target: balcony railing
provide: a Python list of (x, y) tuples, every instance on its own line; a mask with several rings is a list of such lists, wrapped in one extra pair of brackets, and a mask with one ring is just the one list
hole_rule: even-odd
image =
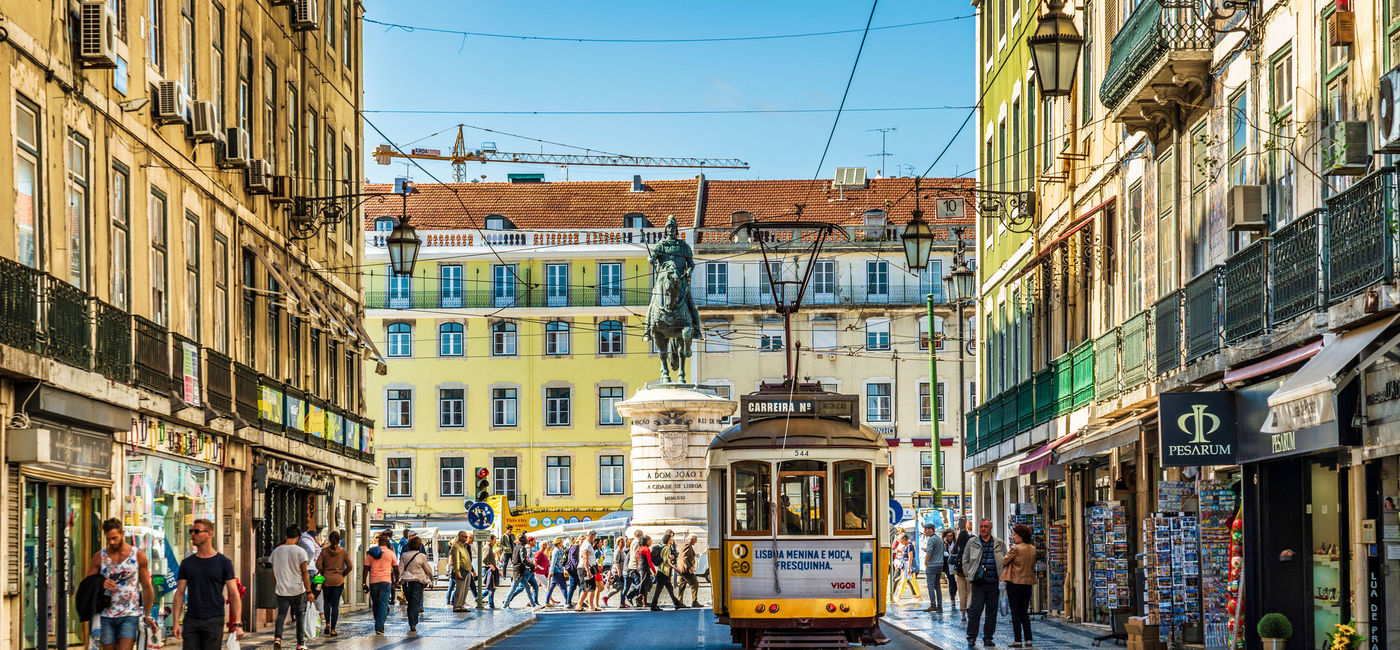
[[(888, 223), (884, 225), (860, 225), (839, 227), (845, 236), (835, 235), (827, 239), (827, 247), (837, 247), (849, 245), (862, 246), (872, 245), (876, 247), (901, 245), (904, 226), (896, 223)], [(732, 247), (749, 248), (757, 244), (747, 239), (743, 233), (735, 234), (732, 228), (699, 228), (697, 232), (695, 245), (705, 247)], [(765, 243), (781, 244), (799, 240), (809, 242), (814, 241), (817, 231), (813, 229), (791, 230), (764, 230)], [(937, 248), (954, 248), (958, 243), (951, 228), (935, 222), (931, 224), (935, 238), (933, 245)], [(970, 227), (964, 234), (964, 241), (969, 244), (974, 243)]]
[(1117, 397), (1119, 392), (1120, 330), (1113, 328), (1098, 338), (1094, 344), (1094, 351), (1095, 381), (1094, 392), (1097, 400), (1109, 400)]
[(365, 307), (380, 309), (451, 309), (458, 308), (497, 309), (501, 308), (643, 306), (650, 302), (650, 289), (580, 287), (563, 289), (537, 286), (533, 287), (513, 287), (509, 290), (476, 289), (441, 291), (370, 291), (366, 293)]
[(232, 360), (227, 356), (205, 347), (205, 368), (207, 400), (211, 407), (224, 413), (231, 413), (233, 409), (233, 389)]
[(170, 365), (169, 361), (170, 349), (167, 330), (162, 326), (140, 316), (134, 316), (134, 380), (137, 385), (161, 393), (167, 393), (171, 387), (169, 371)]
[(1174, 370), (1181, 366), (1182, 344), (1181, 335), (1182, 299), (1183, 291), (1177, 290), (1166, 295), (1154, 305), (1152, 318), (1155, 346), (1155, 371), (1160, 374)]
[[(439, 248), (446, 247), (490, 249), (521, 246), (528, 247), (597, 246), (603, 245), (655, 244), (665, 237), (664, 228), (620, 229), (584, 229), (568, 231), (530, 230), (418, 230), (423, 248)], [(385, 231), (370, 231), (366, 237), (368, 246), (383, 248), (390, 233)], [(688, 240), (688, 231), (681, 231), (678, 236), (682, 240)]]
[(1326, 210), (1315, 210), (1278, 229), (1272, 236), (1270, 259), (1272, 272), (1270, 292), (1271, 324), (1277, 325), (1314, 310), (1327, 301), (1322, 293), (1324, 272), (1326, 261), (1321, 237), (1327, 218)]
[(89, 311), (89, 296), (80, 289), (51, 276), (44, 276), (45, 343), (44, 351), (49, 356), (63, 363), (86, 370), (91, 368), (92, 338), (92, 323)]
[[(832, 287), (817, 287), (810, 284), (803, 296), (803, 306), (816, 305), (925, 304), (929, 293), (934, 293), (935, 302), (941, 302), (944, 291), (941, 287), (933, 288), (917, 285), (857, 284)], [(736, 306), (772, 306), (774, 302), (771, 288), (765, 287), (726, 287), (724, 293), (711, 293), (699, 288), (691, 293), (697, 308)], [(783, 297), (789, 301), (796, 297), (796, 287), (788, 286), (783, 289)]]
[(260, 393), (257, 372), (252, 368), (240, 363), (234, 363), (234, 393), (236, 414), (244, 423), (253, 424), (259, 421), (259, 403)]
[(1009, 388), (968, 413), (965, 424), (968, 428), (966, 452), (969, 456), (1000, 443), (1012, 440), (1019, 434), (1094, 401), (1095, 395), (1095, 345), (1093, 341), (1086, 341), (1073, 350), (1052, 361), (1050, 366), (1037, 372), (1031, 377)]
[(1071, 409), (1076, 409), (1093, 401), (1095, 385), (1095, 365), (1094, 342), (1091, 340), (1087, 340), (1070, 353), (1073, 365), (1073, 397)]
[(1264, 333), (1268, 327), (1268, 287), (1270, 239), (1261, 239), (1238, 251), (1226, 261), (1223, 278), (1224, 337), (1225, 343), (1234, 343)]
[(1329, 271), (1327, 295), (1330, 303), (1336, 303), (1361, 292), (1376, 282), (1392, 280), (1396, 275), (1395, 192), (1395, 168), (1387, 168), (1366, 176), (1344, 191), (1327, 200), (1328, 226), (1326, 234)]
[(41, 272), (7, 258), (0, 258), (0, 343), (31, 352), (37, 350), (38, 336)]
[(1164, 8), (1162, 2), (1148, 1), (1139, 3), (1111, 41), (1109, 59), (1100, 91), (1100, 101), (1111, 109), (1117, 107), (1145, 75), (1169, 52), (1175, 50), (1208, 50), (1213, 44), (1212, 34), (1205, 24), (1195, 18), (1191, 9)]
[(1221, 333), (1220, 304), (1220, 289), (1221, 267), (1217, 266), (1207, 270), (1189, 281), (1185, 290), (1185, 322), (1186, 328), (1185, 343), (1188, 363), (1219, 350)]
[(1144, 311), (1125, 321), (1121, 328), (1121, 367), (1122, 373), (1121, 382), (1123, 391), (1130, 390), (1146, 382), (1151, 374), (1152, 350), (1152, 342), (1149, 337), (1150, 325), (1150, 312)]
[(93, 303), (95, 320), (94, 370), (113, 381), (121, 383), (129, 383), (132, 377), (132, 316), (126, 312), (94, 298)]

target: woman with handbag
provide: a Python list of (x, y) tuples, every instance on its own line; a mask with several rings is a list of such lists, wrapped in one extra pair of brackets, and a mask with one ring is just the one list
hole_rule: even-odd
[(1029, 608), (1033, 586), (1036, 581), (1035, 566), (1037, 551), (1031, 542), (1032, 534), (1030, 527), (1024, 524), (1016, 524), (1012, 529), (1012, 544), (1005, 555), (1001, 580), (1005, 582), (1013, 629), (1014, 642), (1009, 645), (1013, 648), (1033, 647), (1030, 623)]
[(435, 571), (432, 564), (422, 550), (422, 541), (415, 536), (408, 541), (400, 562), (402, 567), (401, 584), (405, 595), (409, 632), (414, 635), (423, 608), (424, 590), (436, 580)]

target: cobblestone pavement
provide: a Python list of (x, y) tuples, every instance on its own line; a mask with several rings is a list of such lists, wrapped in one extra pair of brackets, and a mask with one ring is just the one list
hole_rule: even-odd
[[(902, 599), (889, 608), (884, 619), (889, 626), (903, 631), (932, 645), (940, 650), (962, 650), (966, 648), (966, 623), (955, 609), (949, 606), (944, 593), (944, 611), (940, 613), (922, 611), (929, 605), (926, 599)], [(1093, 638), (1108, 631), (1064, 623), (1050, 618), (1033, 616), (1031, 626), (1036, 650), (1084, 650), (1093, 647)], [(1008, 615), (998, 616), (994, 641), (998, 647), (1005, 648), (1014, 640)], [(980, 628), (976, 647), (983, 648)], [(1104, 641), (1104, 648), (1113, 647), (1114, 641)]]

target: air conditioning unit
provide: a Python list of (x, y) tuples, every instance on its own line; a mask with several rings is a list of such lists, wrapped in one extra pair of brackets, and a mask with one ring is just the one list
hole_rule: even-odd
[(292, 191), (292, 186), (290, 177), (285, 175), (271, 175), (271, 190), (269, 199), (274, 204), (289, 204), (293, 202)]
[(1325, 130), (1320, 144), (1325, 175), (1360, 175), (1365, 174), (1372, 161), (1372, 154), (1369, 133), (1369, 121), (1341, 121), (1329, 125)]
[(316, 0), (295, 0), (291, 9), (291, 23), (294, 30), (302, 31), (318, 29), (318, 14)]
[(116, 68), (118, 57), (116, 51), (117, 27), (117, 16), (107, 0), (82, 0), (80, 7), (79, 34), (79, 58), (87, 68)]
[(189, 139), (199, 142), (213, 142), (217, 140), (219, 132), (215, 107), (211, 101), (195, 101), (191, 108), (191, 125)]
[(156, 84), (154, 107), (155, 120), (160, 123), (187, 122), (189, 100), (186, 90), (181, 82), (175, 81), (161, 81)]
[(1400, 153), (1400, 66), (1382, 75), (1378, 87), (1377, 136), (1378, 142), (1377, 153)]
[(238, 126), (225, 129), (223, 138), (217, 147), (218, 152), (217, 163), (221, 168), (238, 168), (247, 167), (250, 159), (250, 141), (248, 133)]
[(1261, 185), (1233, 185), (1229, 190), (1227, 206), (1227, 218), (1229, 231), (1264, 231), (1267, 227), (1265, 217), (1265, 187)]
[(1355, 39), (1354, 12), (1339, 10), (1333, 12), (1327, 19), (1326, 28), (1330, 46), (1345, 46), (1352, 45)]
[(247, 164), (246, 181), (248, 191), (253, 194), (267, 194), (272, 192), (273, 184), (270, 165), (266, 159), (254, 159)]

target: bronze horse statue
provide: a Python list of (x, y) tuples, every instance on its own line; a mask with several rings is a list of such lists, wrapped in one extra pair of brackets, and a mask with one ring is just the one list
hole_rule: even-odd
[(690, 285), (688, 273), (679, 273), (672, 262), (664, 262), (657, 270), (651, 294), (651, 306), (647, 312), (646, 337), (655, 343), (659, 354), (664, 381), (671, 382), (673, 371), (678, 371), (681, 383), (686, 382), (686, 363), (691, 354), (690, 341), (696, 337), (698, 323), (694, 323), (684, 302)]

